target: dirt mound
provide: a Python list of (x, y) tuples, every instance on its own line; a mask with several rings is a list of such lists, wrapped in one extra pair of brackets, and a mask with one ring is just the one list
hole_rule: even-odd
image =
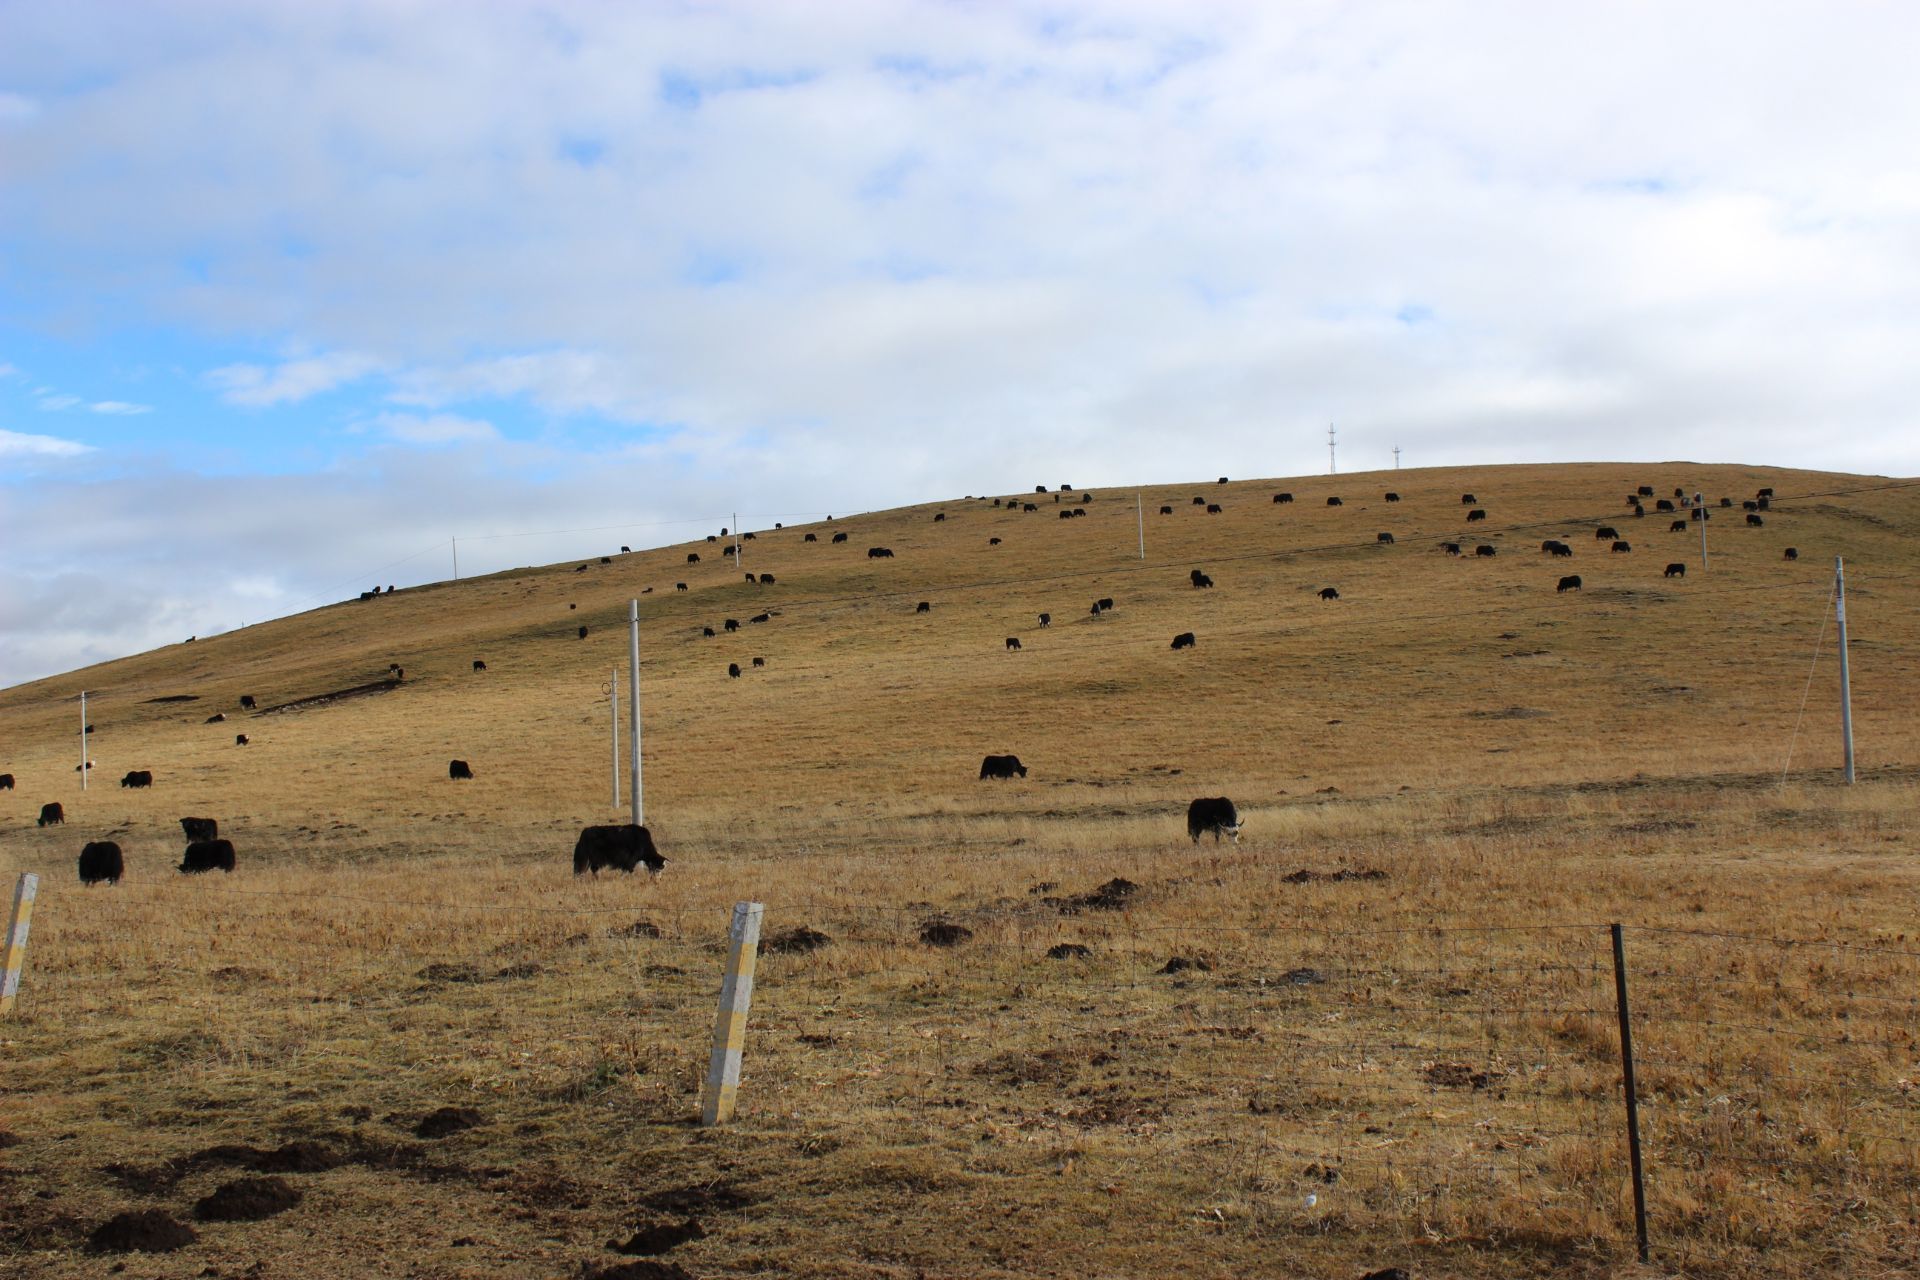
[(649, 921), (642, 920), (611, 931), (608, 936), (634, 938), (648, 938), (657, 939), (663, 935), (658, 926)]
[(758, 947), (762, 953), (787, 954), (806, 954), (830, 944), (830, 936), (803, 925), (785, 932), (774, 935), (761, 941)]
[(1047, 953), (1048, 957), (1055, 960), (1085, 958), (1091, 955), (1090, 949), (1086, 945), (1075, 943), (1060, 943), (1050, 948)]
[(477, 1111), (465, 1108), (443, 1107), (424, 1116), (413, 1129), (415, 1135), (424, 1139), (437, 1139), (484, 1124), (484, 1117)]
[(1332, 873), (1320, 873), (1305, 869), (1301, 869), (1281, 878), (1284, 883), (1297, 884), (1316, 882), (1341, 883), (1384, 881), (1390, 878), (1386, 872), (1378, 869), (1342, 869)]
[(1176, 974), (1190, 970), (1202, 972), (1210, 972), (1214, 966), (1204, 958), (1175, 955), (1171, 957), (1158, 972), (1162, 974)]
[(694, 1276), (676, 1264), (643, 1260), (587, 1271), (583, 1280), (695, 1280)]
[(680, 1224), (665, 1224), (637, 1230), (625, 1244), (610, 1240), (606, 1247), (613, 1251), (630, 1256), (654, 1256), (665, 1253), (689, 1241), (705, 1238), (707, 1233), (694, 1218), (688, 1218)]
[(1477, 1071), (1470, 1065), (1463, 1063), (1434, 1062), (1427, 1065), (1421, 1072), (1428, 1083), (1439, 1087), (1470, 1088), (1474, 1090), (1487, 1089), (1501, 1077), (1497, 1072)]
[(972, 931), (965, 926), (945, 921), (931, 921), (924, 924), (919, 935), (921, 942), (929, 946), (945, 948), (957, 946), (969, 940), (974, 936)]
[(1124, 878), (1116, 877), (1091, 892), (1064, 897), (1044, 896), (1041, 901), (1064, 915), (1078, 914), (1084, 911), (1119, 911), (1127, 908), (1140, 886)]
[(96, 1229), (89, 1238), (90, 1246), (98, 1252), (172, 1252), (196, 1241), (197, 1233), (190, 1227), (176, 1221), (166, 1212), (159, 1210), (119, 1213)]
[(541, 972), (540, 967), (537, 963), (529, 962), (523, 962), (502, 968), (495, 973), (495, 978), (502, 980), (525, 979), (536, 976)]
[(259, 1221), (294, 1208), (302, 1200), (302, 1192), (277, 1176), (243, 1178), (224, 1184), (194, 1205), (194, 1216), (201, 1221)]

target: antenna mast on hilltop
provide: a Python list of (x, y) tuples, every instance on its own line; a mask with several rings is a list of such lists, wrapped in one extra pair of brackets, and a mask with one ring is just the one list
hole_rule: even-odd
[(1395, 460), (1395, 470), (1400, 469), (1400, 460), (1401, 450), (1400, 446), (1395, 445), (1392, 450)]
[(1337, 467), (1335, 459), (1335, 426), (1330, 423), (1328, 429), (1329, 459), (1330, 474), (1337, 474)]

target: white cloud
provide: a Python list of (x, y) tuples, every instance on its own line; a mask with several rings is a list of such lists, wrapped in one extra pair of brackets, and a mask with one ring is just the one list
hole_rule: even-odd
[(88, 408), (95, 413), (108, 415), (129, 416), (144, 414), (152, 411), (152, 406), (120, 401), (100, 401), (89, 404)]
[(43, 395), (37, 401), (38, 407), (44, 411), (55, 412), (63, 411), (74, 407), (82, 403), (80, 397), (68, 394), (55, 393)]
[(40, 114), (40, 104), (35, 100), (22, 94), (0, 91), (0, 125), (22, 123), (30, 121)]
[(0, 379), (9, 379), (23, 376), (22, 371), (10, 363), (0, 362)]
[(377, 416), (372, 424), (396, 441), (408, 444), (428, 446), (496, 441), (501, 437), (496, 428), (488, 422), (450, 414), (420, 415), (388, 413)]
[(50, 436), (21, 433), (0, 429), (0, 458), (54, 457), (76, 457), (93, 451), (90, 445)]
[(348, 352), (287, 360), (274, 367), (239, 362), (210, 370), (205, 379), (228, 403), (257, 408), (298, 402), (363, 378), (380, 368), (381, 362), (369, 356)]

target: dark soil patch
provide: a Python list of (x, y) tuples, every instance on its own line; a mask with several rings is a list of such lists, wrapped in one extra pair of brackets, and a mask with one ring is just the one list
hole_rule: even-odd
[(148, 704), (167, 704), (188, 702), (199, 700), (200, 695), (166, 695), (144, 700)]
[(1478, 1071), (1466, 1063), (1432, 1063), (1423, 1069), (1423, 1076), (1429, 1084), (1440, 1087), (1469, 1088), (1479, 1091), (1488, 1088), (1500, 1078), (1499, 1073)]
[(484, 1124), (484, 1117), (477, 1111), (465, 1108), (443, 1107), (432, 1112), (421, 1119), (413, 1130), (416, 1136), (425, 1139), (437, 1139)]
[(299, 699), (260, 709), (257, 714), (262, 715), (303, 711), (350, 699), (386, 693), (400, 687), (400, 681), (392, 678)]
[(19, 1145), (23, 1140), (9, 1131), (0, 1130), (0, 1149), (4, 1149)]
[(1191, 970), (1202, 972), (1210, 972), (1213, 967), (1209, 961), (1200, 957), (1190, 957), (1175, 955), (1169, 959), (1158, 972), (1162, 974), (1176, 974)]
[(1542, 710), (1515, 705), (1498, 710), (1477, 710), (1466, 713), (1468, 718), (1501, 721), (1546, 718), (1551, 714)]
[(96, 1229), (89, 1238), (90, 1246), (97, 1252), (172, 1252), (196, 1241), (198, 1235), (191, 1227), (178, 1222), (161, 1209), (119, 1213)]
[(265, 1176), (243, 1178), (224, 1184), (194, 1205), (194, 1216), (201, 1221), (259, 1221), (289, 1210), (300, 1203), (303, 1193), (278, 1177)]
[(762, 940), (759, 945), (761, 953), (788, 954), (806, 954), (830, 944), (831, 937), (804, 925)]
[(1282, 878), (1283, 883), (1300, 884), (1316, 882), (1341, 883), (1384, 881), (1390, 879), (1387, 872), (1376, 869), (1343, 869), (1330, 873), (1322, 873), (1302, 868)]
[(484, 976), (476, 966), (466, 963), (435, 963), (427, 966), (419, 972), (417, 976), (429, 982), (462, 983), (478, 983), (485, 980)]
[(695, 1219), (687, 1218), (684, 1222), (677, 1224), (665, 1224), (637, 1230), (625, 1244), (610, 1240), (606, 1246), (611, 1250), (628, 1256), (649, 1257), (665, 1253), (689, 1241), (705, 1238), (707, 1234)]
[(1060, 943), (1050, 948), (1047, 953), (1049, 958), (1057, 960), (1087, 958), (1092, 954), (1090, 948), (1082, 944), (1074, 943)]
[(1132, 898), (1139, 890), (1139, 885), (1123, 878), (1115, 878), (1088, 893), (1064, 897), (1046, 897), (1041, 900), (1064, 915), (1078, 914), (1084, 911), (1118, 911), (1126, 909)]
[(505, 980), (530, 978), (540, 974), (540, 966), (532, 962), (524, 962), (502, 968), (494, 976), (498, 979)]
[(725, 1182), (703, 1185), (693, 1185), (650, 1193), (639, 1200), (640, 1206), (653, 1212), (668, 1216), (691, 1217), (697, 1215), (709, 1215), (738, 1211), (753, 1203), (755, 1198)]
[(329, 1171), (347, 1163), (347, 1156), (322, 1143), (301, 1140), (290, 1142), (273, 1151), (263, 1153), (249, 1167), (264, 1173), (317, 1173)]
[(640, 1260), (588, 1271), (582, 1280), (695, 1280), (694, 1276), (675, 1263)]
[(924, 924), (919, 935), (921, 942), (932, 947), (948, 948), (957, 946), (969, 940), (974, 936), (972, 930), (962, 925), (944, 921), (932, 921)]
[(1326, 976), (1315, 969), (1308, 967), (1302, 967), (1290, 970), (1282, 976), (1282, 981), (1299, 986), (1321, 984), (1327, 981)]
[(87, 1225), (81, 1219), (46, 1205), (9, 1205), (4, 1217), (0, 1217), (0, 1246), (33, 1252), (76, 1247), (88, 1237)]
[(154, 1165), (139, 1165), (117, 1162), (102, 1167), (99, 1171), (123, 1190), (138, 1195), (160, 1195), (169, 1192), (193, 1167), (192, 1159), (169, 1159)]
[(623, 927), (612, 930), (609, 936), (635, 938), (650, 938), (657, 939), (663, 935), (658, 926), (649, 921), (642, 920)]

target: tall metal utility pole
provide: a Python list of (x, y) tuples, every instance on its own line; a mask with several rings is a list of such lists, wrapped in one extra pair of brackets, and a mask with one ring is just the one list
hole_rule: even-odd
[(631, 728), (630, 737), (630, 788), (633, 826), (643, 825), (642, 784), (642, 728), (640, 686), (639, 606), (637, 598), (630, 600), (630, 678), (629, 715)]
[(458, 564), (457, 545), (457, 537), (453, 537), (452, 543), (453, 576), (455, 581), (459, 580), (460, 576)]
[(1335, 460), (1335, 426), (1330, 423), (1328, 429), (1329, 461), (1330, 474), (1337, 474), (1337, 466)]
[(1850, 698), (1850, 680), (1848, 660), (1848, 641), (1845, 608), (1844, 565), (1841, 557), (1835, 556), (1835, 594), (1838, 641), (1841, 709), (1844, 750), (1844, 780), (1849, 786), (1855, 783), (1855, 757)]
[(80, 694), (80, 714), (82, 726), (80, 740), (81, 749), (80, 758), (80, 766), (82, 790), (86, 791), (88, 780), (88, 754), (86, 693), (83, 689)]
[(620, 781), (619, 776), (620, 754), (620, 733), (618, 668), (616, 664), (612, 670), (609, 687), (611, 716), (611, 806), (616, 812), (620, 806)]
[(1395, 445), (1392, 450), (1395, 461), (1394, 470), (1400, 469), (1400, 460), (1401, 450), (1400, 446)]

